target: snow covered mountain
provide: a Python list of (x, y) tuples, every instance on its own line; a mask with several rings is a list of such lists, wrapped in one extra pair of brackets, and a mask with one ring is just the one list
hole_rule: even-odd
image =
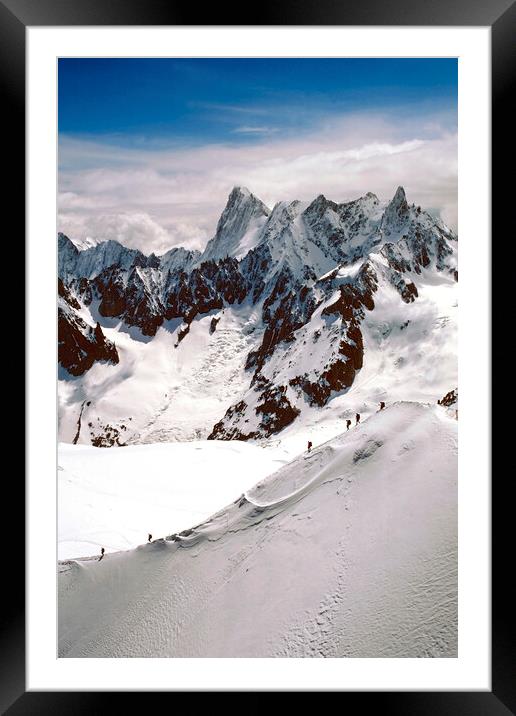
[(229, 196), (227, 204), (219, 220), (215, 236), (209, 241), (199, 262), (222, 259), (231, 256), (240, 259), (258, 242), (261, 231), (271, 211), (263, 203), (245, 188), (239, 187), (234, 187)]
[[(63, 234), (58, 234), (60, 291), (68, 296), (59, 325), (60, 397), (60, 440), (105, 446), (193, 438), (258, 440), (287, 431), (301, 419), (315, 425), (330, 406), (338, 423), (355, 412), (372, 413), (380, 399), (438, 400), (457, 385), (455, 345), (456, 327), (457, 237), (449, 228), (419, 207), (409, 204), (401, 186), (386, 204), (370, 193), (354, 201), (338, 204), (320, 195), (310, 203), (280, 202), (271, 211), (245, 188), (232, 189), (215, 233), (202, 254), (177, 247), (161, 256), (143, 254), (110, 240), (81, 250)], [(70, 358), (70, 345), (77, 345), (77, 330), (94, 338), (80, 344), (80, 355)], [(83, 429), (76, 435), (80, 415)]]

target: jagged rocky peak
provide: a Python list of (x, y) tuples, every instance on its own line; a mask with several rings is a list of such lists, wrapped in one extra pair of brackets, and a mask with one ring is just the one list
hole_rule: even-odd
[(270, 235), (278, 226), (287, 224), (293, 221), (298, 215), (303, 207), (300, 201), (295, 200), (290, 202), (282, 201), (276, 203), (268, 219), (264, 235)]
[(328, 210), (334, 211), (344, 215), (352, 208), (360, 208), (366, 210), (368, 207), (373, 208), (378, 206), (380, 202), (377, 196), (373, 192), (368, 192), (364, 195), (354, 200), (340, 203), (330, 200), (323, 194), (318, 195), (308, 206), (305, 213), (312, 214), (319, 212), (321, 214)]
[(72, 241), (63, 233), (59, 231), (58, 236), (58, 276), (64, 279), (67, 279), (74, 275), (78, 254), (79, 256), (79, 251)]
[(406, 203), (406, 193), (404, 187), (400, 185), (398, 187), (392, 200), (392, 202), (399, 204)]
[[(73, 256), (74, 264), (70, 259), (65, 267), (60, 265), (60, 269), (71, 271), (76, 278), (84, 278), (93, 279), (109, 267), (116, 266), (123, 270), (127, 270), (137, 265), (146, 267), (148, 259), (141, 251), (129, 248), (114, 240), (106, 240), (83, 250), (77, 250)], [(64, 278), (63, 273), (59, 274)]]
[(317, 215), (321, 216), (329, 209), (337, 210), (338, 206), (336, 203), (329, 200), (322, 194), (320, 194), (309, 204), (305, 211), (305, 214), (310, 215)]
[(385, 212), (386, 216), (390, 217), (395, 215), (396, 216), (401, 217), (409, 212), (409, 206), (407, 200), (405, 191), (402, 186), (399, 185), (393, 198), (388, 205)]
[(267, 216), (270, 212), (267, 206), (246, 187), (242, 186), (234, 186), (229, 194), (226, 207), (236, 206), (241, 208), (243, 204), (251, 204), (260, 208)]
[(351, 201), (340, 203), (330, 200), (321, 194), (309, 204), (303, 213), (306, 220), (311, 227), (322, 229), (326, 232), (336, 230), (345, 233), (348, 238), (355, 232), (362, 223), (361, 233), (372, 233), (375, 227), (368, 222), (379, 220), (380, 202), (377, 196), (370, 192), (367, 194)]
[(73, 245), (73, 243), (69, 237), (65, 234), (62, 232), (58, 232), (58, 245), (60, 248), (65, 246), (65, 245), (69, 244)]
[(65, 254), (67, 258), (72, 257), (77, 257), (79, 250), (72, 240), (65, 234), (61, 232), (58, 232), (58, 248), (59, 258), (61, 259), (62, 254)]
[(245, 187), (235, 186), (229, 195), (227, 203), (218, 223), (215, 236), (209, 241), (200, 261), (217, 260), (230, 256), (241, 257), (257, 244), (260, 231), (270, 213), (269, 208)]
[(259, 241), (260, 249), (266, 249), (269, 253), (273, 261), (279, 264), (280, 257), (286, 253), (290, 255), (290, 258), (295, 258), (296, 252), (293, 245), (296, 241), (293, 230), (295, 220), (302, 211), (304, 206), (298, 199), (290, 202), (282, 201), (276, 203), (265, 224), (260, 234)]
[(247, 187), (238, 186), (234, 186), (231, 191), (228, 197), (227, 206), (240, 205), (244, 202), (248, 201), (261, 203), (259, 199), (252, 194)]
[(384, 240), (395, 242), (413, 232), (418, 224), (422, 228), (427, 224), (429, 219), (431, 225), (435, 225), (435, 221), (431, 220), (429, 216), (413, 205), (409, 206), (404, 188), (399, 186), (394, 196), (387, 205), (383, 214), (381, 225)]
[(375, 194), (371, 192), (367, 192), (366, 194), (355, 201), (351, 203), (361, 207), (365, 211), (373, 211), (377, 209), (380, 205), (380, 200)]
[(196, 250), (191, 250), (180, 247), (174, 247), (159, 257), (159, 268), (165, 271), (172, 273), (179, 270), (188, 271), (201, 256), (201, 252)]
[(93, 247), (103, 243), (103, 239), (96, 239), (92, 237), (88, 237), (82, 238), (73, 237), (72, 241), (77, 248), (82, 251)]

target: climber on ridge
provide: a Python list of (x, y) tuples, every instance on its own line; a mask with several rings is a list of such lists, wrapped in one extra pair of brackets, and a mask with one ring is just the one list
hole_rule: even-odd
[(358, 413), (356, 413), (356, 424), (357, 426), (360, 422), (360, 414)]
[(310, 454), (311, 451), (312, 445), (312, 442), (310, 441), (308, 441), (308, 445), (307, 450)]

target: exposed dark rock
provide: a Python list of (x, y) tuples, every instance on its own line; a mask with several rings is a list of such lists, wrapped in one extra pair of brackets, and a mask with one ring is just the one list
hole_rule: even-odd
[(227, 410), (222, 420), (215, 424), (210, 434), (207, 439), (212, 440), (216, 439), (223, 440), (240, 440), (244, 441), (258, 437), (258, 433), (254, 432), (244, 433), (238, 426), (239, 419), (243, 416), (248, 406), (246, 402), (242, 400)]
[(120, 361), (115, 344), (105, 338), (99, 323), (94, 328), (85, 323), (71, 308), (65, 309), (59, 306), (58, 315), (58, 361), (73, 376), (81, 375), (92, 366), (95, 361), (104, 361), (115, 364)]
[(286, 395), (286, 386), (273, 386), (262, 394), (262, 402), (258, 404), (255, 410), (257, 415), (262, 415), (259, 425), (259, 429), (260, 433), (267, 437), (280, 431), (285, 427), (291, 424), (300, 413), (300, 410), (292, 406)]
[(266, 325), (261, 346), (255, 351), (249, 354), (246, 363), (246, 369), (255, 368), (256, 372), (260, 371), (266, 359), (273, 353), (276, 346), (283, 341), (294, 341), (294, 333), (308, 321), (317, 306), (317, 300), (311, 289), (296, 282), (288, 269), (284, 269), (278, 276), (270, 294), (264, 303), (262, 314), (263, 320)]
[(82, 416), (84, 409), (86, 401), (83, 401), (81, 405), (79, 416), (77, 422), (77, 429), (76, 433), (72, 442), (74, 445), (78, 442), (80, 435), (82, 424)]
[(188, 324), (183, 324), (183, 326), (179, 329), (177, 337), (177, 343), (179, 344), (186, 336), (189, 333), (190, 329), (190, 323), (186, 323)]
[(311, 405), (325, 406), (333, 392), (339, 392), (348, 388), (352, 385), (356, 373), (363, 366), (363, 344), (361, 331), (357, 325), (354, 325), (347, 330), (347, 340), (341, 340), (339, 346), (339, 353), (327, 368), (321, 372), (316, 380), (309, 380), (307, 376), (298, 376), (289, 382), (292, 387), (299, 386), (307, 396)]
[(93, 286), (97, 295), (100, 297), (99, 312), (102, 317), (120, 317), (124, 312), (127, 306), (126, 287), (118, 271), (115, 269), (107, 269), (93, 281)]
[(300, 410), (291, 405), (286, 395), (287, 388), (283, 386), (275, 386), (271, 385), (261, 394), (261, 401), (255, 409), (256, 415), (261, 417), (256, 430), (247, 432), (243, 431), (241, 419), (248, 407), (245, 401), (241, 401), (227, 410), (224, 418), (215, 425), (208, 439), (237, 440), (246, 440), (269, 436), (277, 433), (293, 422), (299, 414)]
[(458, 402), (458, 388), (457, 388), (450, 391), (442, 398), (437, 403), (445, 407), (450, 407)]
[(80, 310), (80, 305), (76, 298), (72, 294), (69, 288), (65, 286), (61, 278), (58, 278), (58, 295), (64, 299), (68, 305), (77, 310)]
[(91, 437), (91, 444), (96, 447), (112, 447), (114, 446), (121, 447), (125, 446), (125, 443), (121, 442), (121, 434), (120, 429), (125, 429), (125, 425), (115, 426), (110, 424), (106, 424), (97, 429), (98, 432)]
[(410, 282), (405, 284), (401, 292), (401, 295), (404, 301), (407, 303), (413, 302), (416, 297), (418, 297), (418, 292), (414, 282)]

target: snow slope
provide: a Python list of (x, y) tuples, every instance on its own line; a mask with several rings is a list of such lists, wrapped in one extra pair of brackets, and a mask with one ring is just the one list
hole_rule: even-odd
[(61, 562), (59, 578), (59, 656), (64, 657), (453, 657), (457, 655), (457, 485), (457, 424), (441, 407), (412, 403), (395, 403), (350, 431), (300, 456), (244, 493), (242, 497), (192, 530), (129, 551), (106, 555), (101, 562), (93, 560)]
[(102, 546), (108, 552), (133, 548), (147, 539), (148, 532), (156, 536), (183, 530), (204, 519), (289, 459), (285, 449), (265, 450), (254, 445), (238, 442), (198, 441), (194, 442), (129, 446), (122, 450), (100, 450), (91, 446), (58, 444), (58, 559), (65, 559), (99, 554)]
[[(116, 344), (121, 359), (118, 365), (97, 363), (85, 374), (76, 378), (66, 375), (59, 381), (59, 441), (70, 442), (77, 433), (77, 422), (82, 409), (82, 424), (78, 444), (91, 444), (90, 430), (107, 432), (109, 425), (123, 437), (124, 442), (135, 443), (203, 439), (207, 437), (214, 424), (248, 384), (250, 378), (244, 372), (245, 357), (258, 339), (260, 332), (253, 329), (258, 316), (255, 308), (245, 305), (200, 316), (191, 323), (187, 338), (178, 343), (181, 320), (170, 321), (160, 328), (153, 339), (143, 340), (137, 331), (130, 332), (118, 321), (112, 319), (110, 328), (104, 327), (105, 336)], [(210, 325), (213, 317), (219, 318), (216, 331), (210, 334)], [(86, 321), (92, 322), (90, 310), (83, 307)], [(91, 405), (82, 405), (87, 398)]]

